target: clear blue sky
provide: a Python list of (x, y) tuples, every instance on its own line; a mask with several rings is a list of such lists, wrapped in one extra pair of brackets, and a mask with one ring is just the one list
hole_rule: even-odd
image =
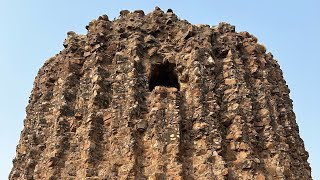
[(100, 14), (107, 14), (111, 20), (118, 16), (120, 10), (125, 9), (131, 10), (142, 9), (147, 13), (153, 10), (156, 5), (165, 10), (171, 7), (181, 19), (185, 19), (194, 24), (203, 24), (216, 25), (222, 21), (228, 22), (236, 26), (237, 31), (247, 31), (258, 37), (260, 43), (265, 44), (268, 51), (272, 52), (280, 64), (287, 82), (290, 88), (301, 136), (304, 140), (306, 148), (310, 155), (309, 160), (311, 164), (314, 179), (320, 179), (320, 152), (319, 133), (320, 123), (319, 119), (320, 87), (320, 60), (318, 54), (320, 50), (320, 1), (315, 0), (291, 1), (293, 0), (245, 1), (232, 0), (228, 1), (200, 0), (195, 1), (169, 0), (93, 0), (89, 1), (69, 0), (42, 1), (37, 0), (0, 0), (0, 69), (0, 80), (1, 84), (0, 93), (0, 117), (1, 121), (0, 132), (0, 179), (6, 179), (12, 166), (12, 161), (22, 128), (25, 115), (25, 110), (37, 71), (41, 67), (45, 60), (62, 50), (62, 45), (67, 32), (71, 30), (82, 34), (86, 33), (85, 27), (91, 19), (97, 18)]

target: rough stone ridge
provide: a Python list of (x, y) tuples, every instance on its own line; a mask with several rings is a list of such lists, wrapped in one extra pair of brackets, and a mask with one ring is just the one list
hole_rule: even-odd
[(287, 86), (278, 63), (263, 45), (257, 43), (257, 38), (247, 32), (236, 32), (235, 27), (226, 23), (221, 23), (217, 26), (200, 25), (196, 26), (178, 18), (170, 8), (166, 13), (158, 8), (146, 15), (142, 10), (131, 12), (122, 10), (118, 19), (110, 21), (106, 14), (89, 23), (87, 35), (79, 35), (74, 32), (69, 32), (64, 44), (65, 49), (45, 62), (34, 81), (34, 85), (27, 109), (27, 114), (9, 179), (159, 179), (253, 179), (257, 180), (304, 179), (311, 179), (311, 171), (308, 161), (308, 154), (300, 137)]

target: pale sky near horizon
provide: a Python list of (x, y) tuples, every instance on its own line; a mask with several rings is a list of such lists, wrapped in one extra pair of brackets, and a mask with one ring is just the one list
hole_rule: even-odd
[(0, 93), (0, 118), (1, 122), (0, 131), (0, 180), (7, 179), (11, 168), (16, 146), (19, 140), (25, 116), (25, 111), (37, 71), (43, 64), (45, 60), (53, 56), (63, 49), (63, 42), (68, 31), (74, 31), (80, 34), (86, 33), (85, 27), (91, 20), (103, 14), (107, 14), (111, 20), (118, 16), (120, 10), (125, 9), (131, 10), (142, 9), (147, 13), (151, 12), (156, 5), (165, 11), (170, 7), (181, 19), (185, 19), (194, 24), (203, 24), (216, 25), (220, 22), (224, 21), (236, 26), (236, 31), (247, 31), (256, 36), (261, 44), (262, 42), (278, 61), (284, 73), (284, 77), (291, 91), (290, 96), (292, 98), (301, 136), (304, 141), (306, 149), (309, 153), (309, 163), (311, 164), (313, 179), (320, 180), (320, 144), (318, 139), (320, 124), (319, 120), (320, 86), (320, 61), (318, 55), (320, 48), (320, 1), (314, 0), (294, 1), (290, 0), (273, 0), (261, 2), (250, 0), (240, 1), (232, 0), (228, 1), (200, 0), (195, 1), (169, 0), (108, 0), (102, 1), (94, 0), (90, 1), (68, 0), (43, 1), (35, 0), (12, 0), (8, 1), (0, 0), (0, 20), (1, 24), (0, 37), (0, 80), (1, 84)]

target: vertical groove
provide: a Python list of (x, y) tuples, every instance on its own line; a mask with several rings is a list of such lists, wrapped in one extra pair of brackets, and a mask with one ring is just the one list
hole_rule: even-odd
[[(75, 118), (72, 125), (72, 133), (74, 133), (74, 138), (71, 142), (72, 144), (71, 148), (72, 154), (70, 158), (72, 159), (70, 164), (67, 164), (67, 169), (65, 169), (70, 177), (77, 178), (89, 176), (94, 176), (97, 172), (90, 170), (90, 168), (97, 158), (92, 156), (92, 154), (95, 150), (96, 145), (94, 141), (98, 141), (95, 139), (101, 139), (101, 126), (102, 122), (101, 118), (101, 112), (97, 112), (96, 107), (100, 104), (97, 104), (96, 100), (102, 88), (97, 82), (101, 80), (101, 76), (99, 71), (100, 67), (93, 67), (97, 64), (95, 58), (91, 57), (87, 57), (84, 63), (82, 68), (83, 74), (80, 85), (78, 88), (78, 94), (77, 101), (76, 105)], [(95, 134), (94, 129), (98, 132)], [(104, 100), (102, 95), (102, 100)]]
[(61, 170), (65, 168), (65, 164), (70, 148), (70, 140), (71, 136), (70, 127), (71, 122), (73, 119), (75, 108), (75, 101), (79, 84), (80, 84), (80, 78), (81, 74), (80, 71), (82, 64), (75, 63), (73, 59), (66, 59), (68, 62), (66, 67), (66, 74), (63, 74), (63, 77), (60, 77), (63, 82), (61, 85), (63, 87), (59, 94), (54, 95), (57, 97), (55, 106), (59, 108), (59, 111), (56, 116), (54, 122), (54, 130), (53, 135), (51, 141), (55, 142), (53, 147), (49, 147), (49, 167), (46, 176), (52, 179), (61, 179)]
[(147, 98), (146, 92), (147, 86), (144, 71), (145, 68), (142, 66), (140, 58), (139, 58), (133, 62), (133, 68), (131, 72), (129, 72), (129, 79), (131, 76), (132, 88), (128, 90), (133, 94), (129, 94), (129, 99), (131, 95), (132, 100), (132, 104), (128, 105), (130, 110), (129, 117), (129, 122), (131, 127), (135, 129), (133, 131), (130, 135), (131, 141), (130, 139), (130, 144), (132, 144), (134, 160), (131, 171), (133, 171), (129, 177), (133, 179), (142, 179), (146, 178), (143, 173), (144, 155), (143, 142), (142, 144), (144, 134), (148, 125), (146, 121), (141, 122), (141, 120), (148, 120), (147, 112), (148, 110), (146, 102)]
[(237, 71), (241, 85), (239, 90), (240, 92), (240, 100), (239, 113), (243, 116), (245, 121), (244, 127), (245, 141), (248, 143), (240, 144), (239, 150), (243, 151), (248, 151), (248, 158), (243, 163), (243, 169), (248, 172), (251, 178), (256, 178), (263, 175), (266, 170), (263, 163), (261, 165), (261, 160), (259, 156), (259, 150), (255, 150), (258, 144), (257, 133), (254, 127), (254, 118), (255, 120), (252, 101), (252, 94), (250, 84), (247, 79), (247, 75), (248, 71), (247, 66), (245, 62), (246, 60), (242, 58), (240, 51), (235, 58), (235, 62), (237, 66)]
[(182, 96), (180, 102), (180, 113), (182, 120), (180, 124), (181, 133), (180, 148), (180, 157), (182, 164), (182, 175), (183, 179), (188, 180), (192, 180), (194, 179), (193, 174), (193, 166), (192, 159), (194, 151), (194, 145), (192, 139), (191, 141), (190, 133), (192, 130), (192, 119), (189, 118), (188, 112), (190, 112), (187, 105), (186, 101), (186, 93), (184, 90), (183, 92), (181, 92)]
[(206, 103), (206, 94), (209, 88), (205, 85), (205, 81), (206, 81), (204, 72), (206, 68), (198, 62), (201, 60), (200, 50), (199, 52), (196, 49), (193, 63), (189, 67), (189, 71), (193, 74), (193, 78), (189, 80), (191, 85), (192, 84), (188, 90), (189, 95), (185, 98), (192, 99), (192, 103), (191, 110), (192, 114), (190, 114), (192, 118), (190, 123), (191, 123), (192, 128), (190, 132), (191, 138), (191, 142), (193, 143), (192, 162), (193, 170), (193, 175), (195, 179), (202, 177), (212, 177), (213, 175), (212, 168), (213, 164), (212, 163), (213, 155), (212, 146), (212, 142), (207, 131), (211, 130), (212, 125), (212, 119), (207, 117), (209, 113), (208, 107), (208, 103)]
[[(267, 87), (271, 86), (265, 78), (266, 70), (263, 63), (264, 61), (259, 53), (251, 53), (246, 61), (246, 67), (248, 67), (246, 74), (248, 75), (248, 82), (247, 84), (251, 85), (251, 97), (257, 97), (252, 99), (253, 108), (255, 116), (254, 126), (258, 134), (260, 144), (260, 148), (261, 152), (259, 153), (261, 161), (260, 165), (263, 169), (265, 173), (264, 176), (267, 178), (272, 178), (277, 177), (281, 179), (283, 175), (279, 174), (279, 169), (282, 163), (278, 155), (272, 155), (277, 153), (282, 155), (282, 152), (277, 152), (278, 142), (280, 142), (279, 136), (282, 132), (281, 127), (280, 130), (276, 119), (274, 107), (270, 101), (271, 97), (269, 91), (270, 93), (271, 89)], [(248, 54), (248, 51), (243, 53)], [(257, 46), (254, 43), (253, 46)]]
[[(273, 171), (270, 171), (268, 165), (272, 163), (268, 161), (268, 157), (264, 156), (265, 149), (271, 147), (271, 142), (270, 140), (268, 144), (267, 138), (271, 136), (266, 136), (266, 132), (268, 134), (272, 133), (272, 127), (270, 124), (271, 120), (270, 118), (272, 117), (262, 117), (259, 112), (263, 109), (268, 108), (267, 101), (266, 103), (265, 96), (265, 91), (261, 85), (260, 80), (255, 78), (252, 74), (252, 70), (248, 69), (247, 70), (248, 80), (247, 84), (248, 84), (251, 90), (251, 94), (252, 100), (251, 98), (253, 108), (254, 120), (253, 122), (259, 138), (258, 141), (260, 145), (257, 146), (261, 152), (260, 153), (261, 165), (264, 170), (265, 167), (266, 171), (263, 172), (268, 172), (268, 174), (263, 174), (267, 177), (273, 177)], [(253, 66), (257, 66), (257, 64), (255, 64), (255, 59), (251, 57), (249, 57), (246, 61), (247, 63), (245, 64), (248, 68)]]
[(105, 149), (104, 138), (104, 134), (106, 131), (104, 123), (104, 109), (107, 109), (109, 106), (109, 98), (108, 93), (110, 92), (108, 79), (107, 81), (109, 72), (102, 68), (100, 65), (96, 64), (96, 69), (95, 67), (91, 74), (92, 95), (88, 101), (88, 109), (89, 109), (87, 118), (85, 121), (86, 131), (88, 139), (86, 141), (84, 145), (84, 149), (86, 152), (86, 177), (99, 177), (99, 173), (100, 167), (101, 162), (104, 161), (103, 157), (103, 153)]
[[(240, 145), (244, 146), (248, 146), (247, 142), (248, 138), (244, 131), (245, 131), (245, 125), (246, 117), (241, 114), (241, 104), (243, 89), (244, 84), (241, 83), (241, 76), (240, 78), (237, 66), (235, 63), (235, 54), (230, 50), (227, 56), (223, 61), (223, 74), (225, 86), (224, 93), (222, 100), (224, 104), (224, 113), (225, 111), (224, 117), (225, 123), (227, 127), (227, 134), (226, 138), (228, 145), (225, 147), (224, 156), (228, 162), (227, 161), (228, 168), (233, 170), (233, 174), (228, 174), (228, 177), (233, 178), (242, 178), (241, 170), (245, 173), (245, 169), (243, 166), (246, 160), (246, 159), (250, 158), (250, 152), (246, 150), (240, 148)], [(251, 174), (245, 175), (249, 178), (253, 178)]]
[(214, 69), (213, 71), (215, 84), (213, 86), (211, 91), (213, 92), (212, 97), (213, 95), (212, 102), (208, 103), (212, 112), (209, 112), (209, 116), (212, 118), (213, 136), (212, 143), (214, 157), (213, 162), (214, 162), (212, 171), (218, 180), (226, 179), (228, 174), (227, 161), (226, 157), (222, 155), (226, 150), (227, 141), (226, 143), (227, 129), (228, 123), (222, 121), (224, 104), (222, 100), (224, 88), (223, 71), (223, 59), (220, 57), (214, 54), (215, 59), (214, 60)]
[(112, 95), (111, 108), (110, 129), (111, 133), (108, 142), (109, 142), (110, 150), (109, 158), (116, 159), (119, 161), (115, 162), (109, 162), (107, 171), (105, 172), (109, 172), (109, 177), (128, 177), (132, 173), (132, 169), (134, 162), (134, 158), (130, 158), (133, 152), (132, 141), (130, 134), (132, 134), (132, 127), (130, 127), (130, 113), (128, 113), (127, 108), (132, 105), (130, 101), (128, 89), (125, 87), (128, 87), (130, 83), (130, 79), (128, 76), (128, 72), (131, 70), (132, 66), (131, 60), (127, 57), (122, 55), (125, 52), (117, 52), (114, 58), (114, 63), (118, 64), (116, 69), (112, 73), (111, 78), (113, 79), (112, 88)]

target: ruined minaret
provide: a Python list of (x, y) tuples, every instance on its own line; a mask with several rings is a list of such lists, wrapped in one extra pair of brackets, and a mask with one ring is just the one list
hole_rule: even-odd
[(27, 114), (9, 179), (109, 179), (158, 179), (195, 179), (243, 179), (266, 180), (295, 179), (300, 180), (311, 179), (311, 171), (308, 161), (308, 154), (300, 137), (287, 86), (278, 63), (262, 44), (257, 43), (257, 38), (247, 32), (236, 32), (234, 26), (224, 23), (211, 27), (207, 25), (192, 25), (185, 20), (181, 20), (169, 9), (166, 13), (158, 8), (146, 15), (140, 10), (132, 12), (125, 10), (121, 12), (119, 17), (111, 22), (106, 14), (89, 23), (87, 35), (79, 35), (70, 31), (64, 43), (65, 49), (45, 62), (34, 81), (34, 85), (27, 109)]

